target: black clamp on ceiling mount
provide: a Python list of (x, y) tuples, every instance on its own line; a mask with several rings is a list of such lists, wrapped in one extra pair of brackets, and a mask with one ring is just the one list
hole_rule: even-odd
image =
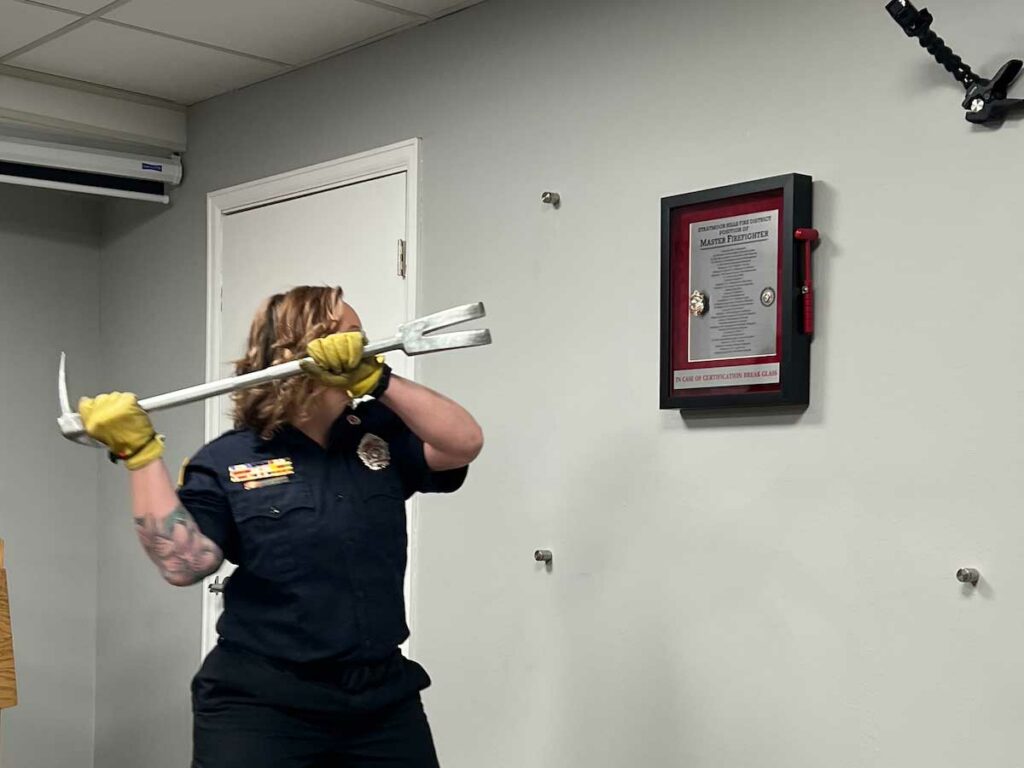
[(1001, 121), (1009, 111), (1024, 108), (1024, 99), (1007, 99), (1007, 92), (1024, 65), (1021, 60), (1013, 59), (1007, 62), (992, 79), (979, 78), (945, 43), (931, 28), (933, 18), (926, 8), (919, 10), (908, 0), (892, 0), (885, 5), (888, 12), (909, 37), (917, 37), (924, 48), (965, 87), (966, 93), (962, 106), (966, 111), (965, 117), (970, 123), (983, 124)]

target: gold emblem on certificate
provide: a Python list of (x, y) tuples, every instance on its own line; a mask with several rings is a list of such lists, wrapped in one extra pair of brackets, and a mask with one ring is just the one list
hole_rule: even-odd
[(386, 441), (372, 433), (366, 433), (358, 445), (357, 454), (366, 467), (374, 471), (383, 470), (389, 466), (391, 459), (389, 447)]
[(690, 295), (689, 306), (691, 315), (695, 317), (703, 316), (708, 311), (708, 300), (706, 294), (698, 290), (694, 290)]

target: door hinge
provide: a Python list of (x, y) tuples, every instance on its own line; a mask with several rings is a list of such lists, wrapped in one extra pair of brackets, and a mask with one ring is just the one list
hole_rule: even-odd
[(397, 273), (399, 277), (405, 278), (407, 273), (407, 251), (406, 242), (403, 238), (398, 241), (398, 254)]

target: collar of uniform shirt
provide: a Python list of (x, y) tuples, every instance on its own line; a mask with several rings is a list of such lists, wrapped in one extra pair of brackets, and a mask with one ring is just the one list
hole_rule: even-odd
[[(351, 442), (353, 434), (360, 434), (364, 431), (362, 417), (368, 412), (364, 410), (358, 414), (358, 404), (356, 408), (348, 407), (335, 421), (331, 427), (328, 438), (328, 450), (332, 450)], [(280, 439), (290, 444), (302, 447), (315, 447), (320, 450), (324, 450), (319, 444), (299, 429), (291, 424), (284, 424), (271, 440)]]

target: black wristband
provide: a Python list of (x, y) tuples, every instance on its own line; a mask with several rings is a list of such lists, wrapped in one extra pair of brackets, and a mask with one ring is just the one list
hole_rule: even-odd
[(149, 446), (152, 443), (161, 439), (161, 435), (155, 432), (154, 432), (150, 439), (134, 452), (123, 456), (119, 456), (111, 451), (108, 451), (108, 457), (111, 463), (115, 463), (128, 460), (136, 456)]
[(386, 391), (390, 383), (392, 370), (386, 363), (382, 365), (382, 372), (377, 384), (373, 390), (368, 394), (375, 399), (379, 399)]

